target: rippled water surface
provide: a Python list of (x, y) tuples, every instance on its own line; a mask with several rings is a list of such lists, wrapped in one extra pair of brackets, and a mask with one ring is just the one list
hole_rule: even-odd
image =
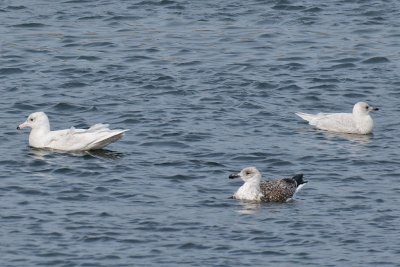
[[(178, 266), (398, 266), (400, 262), (400, 184), (399, 119), (400, 3), (394, 0), (324, 1), (235, 1), (180, 1), (176, 0), (112, 1), (84, 1), (4, 0), (0, 2), (1, 157), (0, 162), (0, 266)], [(112, 128), (130, 128), (124, 139), (101, 151), (69, 154), (35, 150), (28, 147), (28, 131), (17, 132), (16, 126), (38, 109), (48, 113), (53, 130), (72, 126), (84, 128), (99, 122), (110, 123)], [(281, 204), (262, 204), (242, 203), (228, 198), (242, 183), (227, 179), (230, 172), (253, 165), (262, 171), (265, 179), (302, 173), (309, 182), (292, 202)], [(364, 100), (381, 109), (373, 115), (376, 126), (373, 136), (360, 136), (331, 134), (313, 129), (293, 113), (297, 111), (314, 112), (350, 112), (354, 103)]]

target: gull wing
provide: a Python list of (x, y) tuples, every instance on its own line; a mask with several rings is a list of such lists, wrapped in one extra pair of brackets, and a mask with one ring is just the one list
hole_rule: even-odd
[(273, 181), (265, 181), (261, 182), (260, 186), (263, 196), (260, 200), (267, 202), (284, 202), (286, 201), (293, 196), (296, 191), (296, 183), (293, 179), (289, 178), (284, 178), (284, 179)]

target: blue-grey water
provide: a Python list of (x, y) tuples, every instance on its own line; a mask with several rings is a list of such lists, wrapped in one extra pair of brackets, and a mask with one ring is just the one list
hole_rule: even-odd
[[(0, 266), (336, 266), (400, 266), (400, 153), (399, 149), (400, 105), (400, 4), (397, 0), (320, 1), (304, 0), (256, 1), (218, 1), (148, 0), (138, 1), (84, 0), (56, 1), (34, 0), (2, 0), (0, 4), (0, 117), (1, 121), (0, 194)], [(48, 113), (52, 129), (85, 128), (99, 122), (110, 123), (110, 127), (131, 129), (124, 138), (101, 151), (80, 154), (58, 153), (31, 149), (28, 145), (28, 130), (18, 132), (15, 128), (31, 113), (40, 110)], [(309, 182), (292, 202), (281, 204), (260, 204), (242, 203), (229, 198), (242, 183), (228, 180), (229, 173), (247, 166), (257, 166), (267, 179), (303, 173)], [(353, 103), (367, 101), (381, 110), (373, 115), (376, 127), (372, 136), (358, 136), (331, 134), (316, 130), (295, 116), (294, 112), (351, 112)]]

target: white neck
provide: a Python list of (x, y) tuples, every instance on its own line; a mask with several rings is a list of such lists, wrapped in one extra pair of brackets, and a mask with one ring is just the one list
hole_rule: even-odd
[(50, 137), (51, 138), (49, 134), (50, 132), (50, 126), (48, 123), (47, 125), (43, 125), (40, 127), (36, 127), (31, 130), (29, 137), (29, 145), (33, 147), (39, 148), (43, 148), (47, 146), (50, 141)]
[(248, 181), (243, 184), (237, 191), (234, 195), (234, 198), (238, 199), (247, 200), (254, 200), (258, 201), (261, 199), (262, 195), (260, 188), (260, 180), (256, 179), (254, 180)]
[(356, 126), (360, 133), (365, 134), (371, 133), (374, 126), (373, 120), (369, 114), (358, 114), (357, 113), (355, 123), (356, 121)]

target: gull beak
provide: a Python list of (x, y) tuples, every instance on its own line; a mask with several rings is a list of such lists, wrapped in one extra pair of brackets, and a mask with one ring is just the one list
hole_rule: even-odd
[(240, 177), (239, 173), (233, 173), (229, 175), (229, 179), (231, 179), (240, 178)]
[(378, 111), (380, 109), (378, 108), (371, 107), (371, 111)]
[(27, 122), (25, 122), (21, 124), (17, 127), (17, 130), (20, 130), (24, 128), (28, 127), (28, 126)]

